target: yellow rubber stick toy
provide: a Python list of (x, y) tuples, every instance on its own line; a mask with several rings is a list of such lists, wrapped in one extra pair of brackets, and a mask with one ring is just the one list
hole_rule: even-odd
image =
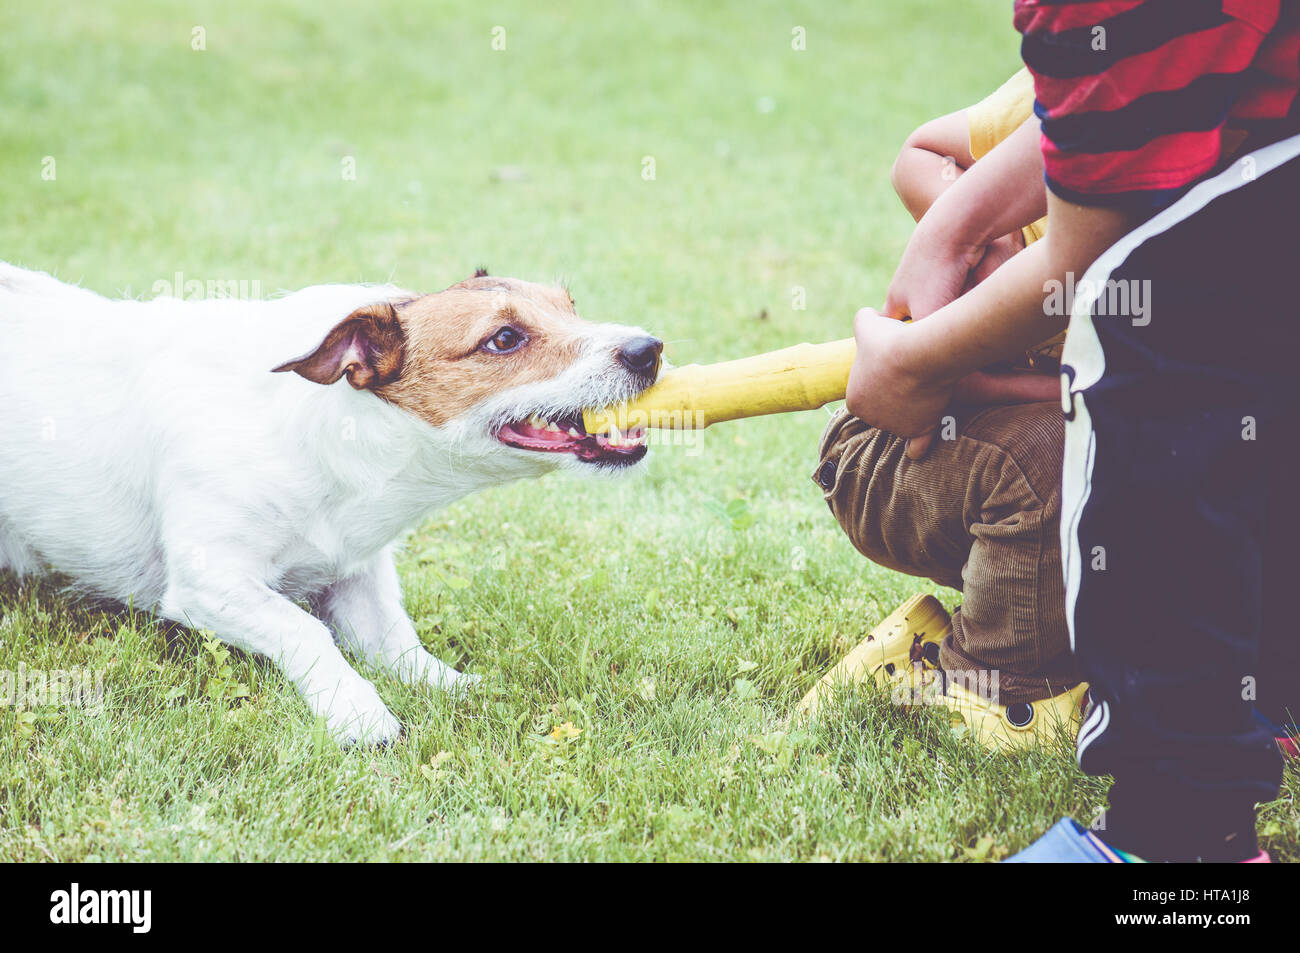
[(616, 426), (620, 432), (638, 428), (677, 429), (701, 429), (719, 421), (815, 409), (845, 397), (849, 374), (856, 350), (854, 338), (814, 345), (805, 343), (756, 356), (709, 365), (690, 365), (663, 370), (657, 382), (633, 400), (607, 408), (584, 411), (584, 425), (589, 434), (608, 433)]

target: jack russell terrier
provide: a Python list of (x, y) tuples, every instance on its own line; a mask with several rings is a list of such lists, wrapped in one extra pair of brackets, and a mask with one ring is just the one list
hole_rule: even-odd
[(24, 575), (51, 570), (69, 576), (75, 590), (152, 610), (167, 619), (211, 632), (233, 647), (266, 656), (281, 668), (341, 743), (386, 743), (401, 731), (372, 684), (350, 666), (338, 645), (400, 679), (461, 692), (474, 677), (456, 672), (425, 651), (404, 609), (393, 556), (394, 540), (432, 511), (478, 489), (562, 468), (597, 471), (632, 467), (646, 455), (645, 433), (588, 435), (581, 412), (634, 397), (657, 379), (662, 343), (638, 328), (583, 321), (566, 290), (480, 273), (436, 294), (412, 294), (390, 286), (322, 285), (272, 300), (110, 300), (42, 274), (0, 263), (0, 567)]

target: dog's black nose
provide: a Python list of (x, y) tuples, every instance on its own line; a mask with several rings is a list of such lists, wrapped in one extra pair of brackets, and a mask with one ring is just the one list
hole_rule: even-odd
[(661, 340), (648, 336), (639, 336), (625, 343), (617, 352), (617, 358), (628, 369), (639, 374), (652, 377), (657, 375), (663, 344)]

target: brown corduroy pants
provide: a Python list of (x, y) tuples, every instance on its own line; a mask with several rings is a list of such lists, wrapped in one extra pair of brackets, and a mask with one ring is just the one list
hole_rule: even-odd
[(997, 670), (1001, 704), (1035, 701), (1058, 693), (1079, 682), (1071, 652), (1065, 615), (1059, 532), (1063, 421), (1059, 404), (1048, 402), (957, 411), (956, 439), (935, 439), (927, 456), (916, 462), (905, 457), (905, 440), (870, 426), (842, 410), (831, 421), (821, 440), (818, 466), (813, 475), (837, 520), (858, 550), (873, 562), (901, 572), (925, 577), (962, 592), (962, 606), (953, 614), (952, 633), (941, 646), (940, 666), (947, 670)]

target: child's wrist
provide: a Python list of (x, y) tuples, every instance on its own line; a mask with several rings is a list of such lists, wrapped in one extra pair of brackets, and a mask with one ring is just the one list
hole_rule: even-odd
[(893, 357), (896, 368), (914, 380), (941, 386), (953, 385), (969, 371), (953, 365), (952, 356), (943, 345), (943, 319), (941, 310), (921, 321), (910, 323), (907, 333), (899, 336), (899, 346)]

